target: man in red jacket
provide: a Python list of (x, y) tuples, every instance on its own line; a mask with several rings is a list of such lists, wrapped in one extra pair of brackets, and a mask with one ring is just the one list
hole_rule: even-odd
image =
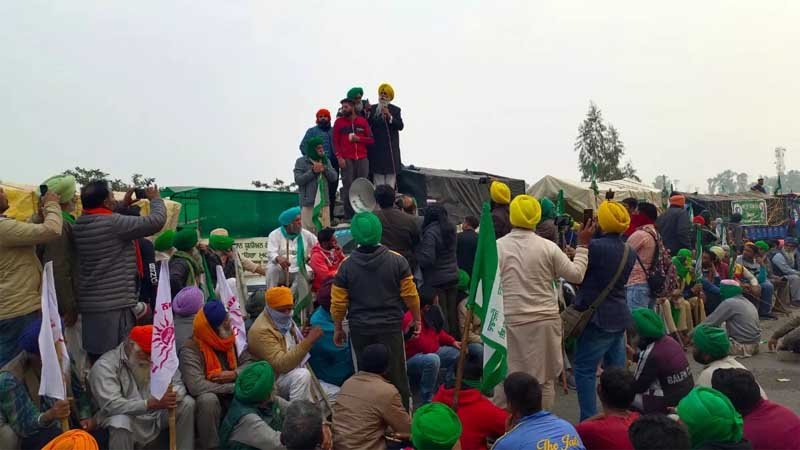
[[(487, 439), (497, 439), (506, 432), (506, 426), (509, 416), (508, 412), (498, 407), (483, 395), (478, 389), (482, 375), (483, 358), (481, 353), (469, 352), (465, 359), (463, 373), (463, 382), (459, 397), (459, 402), (457, 414), (462, 424), (462, 433), (460, 439), (461, 449), (487, 450)], [(431, 401), (443, 403), (452, 408), (454, 389), (442, 386)]]
[(332, 228), (325, 228), (318, 233), (318, 243), (312, 248), (311, 253), (310, 264), (314, 276), (312, 287), (312, 291), (317, 292), (322, 285), (329, 279), (334, 277), (341, 263), (345, 257), (340, 247), (339, 247)]
[(363, 117), (357, 115), (354, 107), (355, 101), (349, 98), (341, 100), (341, 108), (342, 116), (336, 119), (333, 129), (333, 142), (334, 150), (342, 175), (342, 200), (344, 204), (345, 214), (348, 219), (352, 218), (354, 212), (349, 201), (349, 188), (355, 178), (366, 178), (369, 174), (369, 166), (367, 145), (374, 144), (374, 139), (368, 121)]

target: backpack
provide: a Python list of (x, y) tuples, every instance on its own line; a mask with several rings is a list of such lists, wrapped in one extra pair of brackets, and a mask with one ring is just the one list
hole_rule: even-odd
[[(662, 298), (670, 296), (676, 290), (680, 288), (675, 267), (672, 262), (671, 256), (669, 252), (665, 247), (662, 240), (659, 237), (648, 230), (642, 229), (654, 239), (656, 245), (651, 265), (649, 270), (645, 270), (647, 283), (654, 298)], [(640, 265), (644, 270), (644, 266), (637, 256)]]

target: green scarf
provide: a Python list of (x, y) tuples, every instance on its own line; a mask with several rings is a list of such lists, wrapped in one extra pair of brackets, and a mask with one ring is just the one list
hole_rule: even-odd
[[(183, 251), (176, 251), (172, 256), (172, 258), (186, 261), (189, 266), (189, 272), (187, 276), (186, 285), (194, 285), (200, 287), (195, 275), (203, 270), (194, 257), (190, 253)], [(211, 297), (208, 291), (208, 286), (204, 286), (203, 289), (205, 300)], [(205, 267), (205, 258), (203, 258), (203, 264)]]
[(296, 234), (289, 234), (283, 226), (280, 228), (284, 237), (289, 240), (297, 240), (296, 248), (297, 264), (302, 280), (297, 280), (293, 289), (295, 300), (293, 310), (294, 319), (299, 325), (301, 322), (301, 312), (308, 307), (311, 301), (311, 292), (307, 282), (308, 276), (306, 268), (305, 257), (304, 240), (302, 236), (302, 231)]
[(76, 220), (72, 215), (65, 211), (61, 211), (61, 214), (64, 221), (69, 223), (71, 224), (75, 224)]
[(281, 431), (283, 423), (283, 413), (278, 406), (278, 401), (271, 402), (269, 409), (259, 408), (243, 403), (234, 398), (231, 403), (231, 405), (219, 428), (219, 448), (222, 450), (248, 450), (253, 448), (235, 441), (230, 441), (230, 436), (242, 417), (249, 414), (256, 414), (275, 431)]
[(313, 222), (317, 232), (321, 231), (323, 227), (321, 220), (323, 210), (328, 207), (328, 183), (322, 173), (317, 175), (317, 180), (316, 182), (317, 186), (313, 210)]

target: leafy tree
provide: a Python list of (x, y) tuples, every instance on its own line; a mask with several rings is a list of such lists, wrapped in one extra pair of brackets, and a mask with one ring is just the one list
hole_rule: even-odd
[(749, 191), (750, 187), (748, 180), (748, 175), (745, 173), (739, 173), (736, 177), (737, 192), (745, 192)]
[(286, 184), (283, 180), (276, 178), (271, 184), (255, 180), (250, 183), (256, 187), (265, 189), (269, 191), (286, 192), (298, 192), (298, 186), (293, 182), (290, 184)]
[(625, 150), (624, 145), (616, 128), (611, 123), (607, 126), (604, 122), (601, 110), (591, 101), (585, 120), (580, 124), (574, 150), (579, 151), (579, 168), (583, 182), (592, 179), (592, 166), (596, 165), (597, 169), (595, 175), (596, 181), (605, 181), (626, 178), (632, 178), (640, 181), (630, 160), (621, 168), (620, 162)]
[(82, 186), (87, 184), (92, 181), (101, 179), (108, 180), (113, 191), (124, 192), (131, 188), (139, 188), (151, 186), (156, 181), (155, 178), (147, 177), (137, 173), (132, 175), (130, 184), (126, 183), (119, 179), (111, 179), (109, 174), (98, 169), (88, 169), (80, 167), (76, 167), (73, 169), (68, 169), (63, 172), (64, 175), (71, 175), (76, 178), (77, 183)]
[(707, 179), (708, 187), (708, 194), (723, 193), (728, 193), (728, 194), (737, 192), (737, 180), (738, 174), (730, 170), (726, 170), (718, 174), (714, 177)]

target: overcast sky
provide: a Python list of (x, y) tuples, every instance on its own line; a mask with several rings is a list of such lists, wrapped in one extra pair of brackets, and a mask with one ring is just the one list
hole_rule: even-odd
[(134, 172), (156, 177), (160, 185), (248, 187), (251, 180), (291, 179), (300, 139), (320, 106), (334, 111), (350, 86), (361, 86), (373, 102), (380, 82), (392, 82), (407, 127), (400, 135), (404, 163), (441, 168), (483, 170), (535, 182), (546, 174), (578, 180), (577, 155), (573, 148), (577, 129), (592, 99), (619, 130), (633, 164), (647, 184), (662, 173), (680, 180), (681, 189), (706, 188), (705, 179), (725, 169), (773, 175), (773, 147), (787, 146), (787, 170), (800, 165), (800, 1), (497, 1), (281, 2), (265, 0), (50, 1), (10, 0), (0, 2), (0, 179), (33, 184), (74, 165), (101, 169), (125, 180)]

